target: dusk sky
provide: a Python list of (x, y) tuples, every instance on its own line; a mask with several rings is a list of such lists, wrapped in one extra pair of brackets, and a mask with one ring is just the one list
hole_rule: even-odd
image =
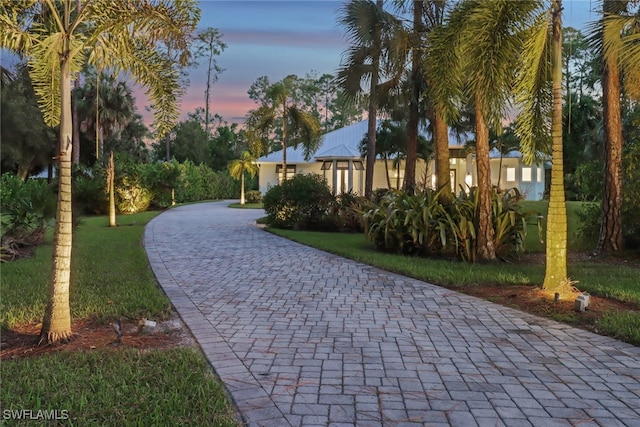
[[(311, 72), (334, 74), (339, 67), (342, 54), (347, 47), (343, 28), (337, 25), (338, 12), (344, 2), (336, 0), (317, 1), (311, 0), (283, 1), (264, 0), (244, 1), (240, 0), (228, 1), (202, 0), (200, 4), (202, 12), (199, 29), (210, 27), (218, 29), (228, 48), (216, 59), (224, 70), (212, 88), (211, 113), (221, 115), (227, 122), (243, 122), (246, 112), (256, 106), (246, 93), (250, 86), (259, 76), (266, 75), (272, 83), (292, 74), (302, 77)], [(598, 12), (591, 12), (600, 6), (600, 2), (595, 0), (563, 0), (564, 10), (563, 20), (565, 25), (583, 29), (586, 23), (598, 19)], [(206, 85), (206, 62), (203, 58), (200, 66), (189, 71), (190, 84), (181, 106), (183, 118), (197, 107), (204, 107), (204, 92)], [(148, 125), (152, 122), (152, 114), (144, 109), (148, 102), (137, 89), (135, 93), (139, 110)], [(7, 62), (15, 62), (15, 59), (4, 57)]]
[[(202, 14), (199, 28), (216, 27), (222, 35), (227, 48), (218, 58), (219, 65), (225, 69), (213, 87), (211, 109), (229, 122), (241, 122), (248, 110), (256, 106), (246, 93), (250, 86), (259, 76), (266, 75), (272, 83), (290, 74), (296, 74), (302, 77), (312, 72), (333, 74), (338, 69), (343, 52), (347, 47), (343, 29), (336, 24), (341, 1), (201, 1)], [(563, 18), (565, 25), (583, 28), (587, 22), (597, 19), (598, 14), (591, 11), (600, 5), (596, 0), (564, 0), (565, 12)], [(200, 106), (204, 106), (204, 90), (206, 82), (206, 66), (202, 60), (203, 65), (190, 71), (190, 85), (182, 104), (183, 116)]]

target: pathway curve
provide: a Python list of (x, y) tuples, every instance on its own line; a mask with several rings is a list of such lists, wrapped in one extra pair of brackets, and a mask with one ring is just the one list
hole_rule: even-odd
[(153, 270), (159, 282), (227, 388), (249, 426), (569, 426), (640, 426), (640, 348), (329, 254), (274, 236), (253, 226), (262, 211), (226, 208), (228, 201), (178, 207), (161, 214), (148, 224), (143, 241)]

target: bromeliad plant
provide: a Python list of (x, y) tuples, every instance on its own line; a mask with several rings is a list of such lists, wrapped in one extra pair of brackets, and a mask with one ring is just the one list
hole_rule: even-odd
[[(447, 206), (439, 202), (440, 191), (427, 190), (423, 193), (412, 195), (398, 191), (390, 192), (374, 207), (363, 213), (366, 235), (379, 249), (406, 254), (415, 254), (423, 256), (453, 257), (468, 261), (475, 261), (477, 252), (478, 208), (478, 193), (474, 187), (467, 195), (464, 191)], [(503, 192), (494, 191), (492, 198), (493, 220), (497, 252), (501, 258), (516, 256), (523, 250), (523, 244), (526, 233), (526, 215), (521, 209), (518, 203), (522, 197), (516, 189)]]

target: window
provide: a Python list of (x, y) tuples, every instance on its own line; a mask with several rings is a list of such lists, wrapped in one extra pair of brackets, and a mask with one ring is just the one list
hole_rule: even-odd
[(364, 167), (362, 161), (353, 161), (353, 165), (355, 170), (359, 170), (360, 171), (364, 170)]
[[(290, 179), (291, 178), (295, 175), (296, 171), (296, 165), (287, 165), (286, 178), (286, 179)], [(276, 173), (278, 176), (278, 182), (282, 184), (283, 178), (282, 169), (282, 165), (276, 165)]]
[(542, 167), (538, 167), (537, 170), (537, 182), (542, 182), (543, 180), (542, 176), (543, 170), (543, 168)]
[(515, 168), (513, 167), (507, 167), (506, 170), (506, 178), (507, 182), (514, 182), (516, 181)]
[(532, 180), (532, 168), (530, 167), (524, 167), (522, 168), (522, 172), (521, 181), (524, 182), (531, 182)]
[(333, 162), (328, 160), (324, 160), (322, 165), (321, 168), (321, 170), (329, 170), (332, 168), (332, 164)]

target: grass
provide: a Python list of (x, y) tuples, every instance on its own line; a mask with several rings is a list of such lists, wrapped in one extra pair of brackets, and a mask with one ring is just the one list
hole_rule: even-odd
[[(304, 244), (390, 271), (463, 292), (471, 287), (486, 285), (530, 285), (541, 286), (546, 268), (541, 264), (511, 263), (471, 264), (448, 260), (412, 257), (380, 252), (376, 250), (363, 234), (347, 234), (286, 230), (267, 228), (273, 233)], [(568, 274), (571, 279), (578, 281), (577, 287), (584, 292), (633, 304), (640, 304), (640, 269), (635, 266), (622, 265), (618, 262), (569, 262), (568, 267)], [(616, 313), (611, 313), (597, 321), (596, 328), (600, 333), (618, 338), (640, 346), (640, 311), (627, 311)], [(590, 247), (579, 239), (576, 213), (580, 206), (579, 202), (569, 202), (568, 207), (568, 241), (570, 250), (583, 250)], [(535, 234), (534, 244), (527, 246), (529, 252), (544, 252), (544, 245), (538, 241), (536, 221), (530, 221), (528, 238)], [(546, 216), (546, 202), (527, 202), (525, 208)]]
[[(141, 353), (132, 349), (108, 351), (72, 353), (60, 352), (18, 361), (3, 361), (1, 368), (2, 378), (18, 379), (14, 381), (4, 381), (0, 397), (3, 403), (3, 410), (17, 411), (22, 409), (49, 410), (66, 411), (70, 419), (65, 424), (88, 426), (152, 425), (163, 426), (186, 425), (237, 426), (233, 411), (224, 397), (224, 389), (212, 374), (205, 360), (199, 352), (192, 348), (179, 348), (165, 351), (154, 350)], [(33, 425), (33, 421), (11, 423), (11, 425)]]
[(250, 209), (263, 209), (263, 204), (261, 203), (246, 203), (243, 205), (239, 203), (233, 203), (228, 206), (229, 208)]
[[(118, 317), (137, 319), (143, 316), (164, 319), (172, 312), (170, 302), (158, 288), (141, 243), (144, 226), (158, 212), (148, 212), (140, 214), (118, 217), (119, 227), (110, 228), (105, 217), (85, 217), (75, 233), (72, 257), (71, 294), (70, 301), (73, 318), (91, 318), (101, 321), (114, 319)], [(0, 302), (0, 326), (10, 328), (15, 325), (40, 321), (45, 308), (48, 291), (48, 283), (51, 266), (52, 240), (49, 235), (46, 244), (38, 248), (36, 257), (3, 264), (0, 291), (2, 298)]]
[[(121, 347), (93, 351), (68, 352), (60, 351), (34, 357), (1, 361), (0, 370), (1, 378), (17, 380), (3, 382), (0, 394), (4, 410), (65, 410), (71, 425), (196, 425), (237, 426), (234, 407), (229, 403), (222, 385), (214, 376), (202, 354), (193, 348), (180, 348), (144, 351)], [(158, 213), (146, 213), (118, 217), (119, 227), (109, 228), (105, 217), (87, 217), (74, 233), (71, 297), (72, 319), (110, 320), (118, 316), (135, 320), (143, 316), (155, 319), (167, 318), (172, 314), (170, 302), (159, 288), (150, 268), (141, 242), (144, 225)], [(51, 260), (51, 236), (45, 245), (39, 248), (33, 258), (3, 264), (0, 291), (2, 295), (0, 320), (3, 328), (40, 321), (44, 311)], [(33, 424), (25, 420), (21, 425)]]

